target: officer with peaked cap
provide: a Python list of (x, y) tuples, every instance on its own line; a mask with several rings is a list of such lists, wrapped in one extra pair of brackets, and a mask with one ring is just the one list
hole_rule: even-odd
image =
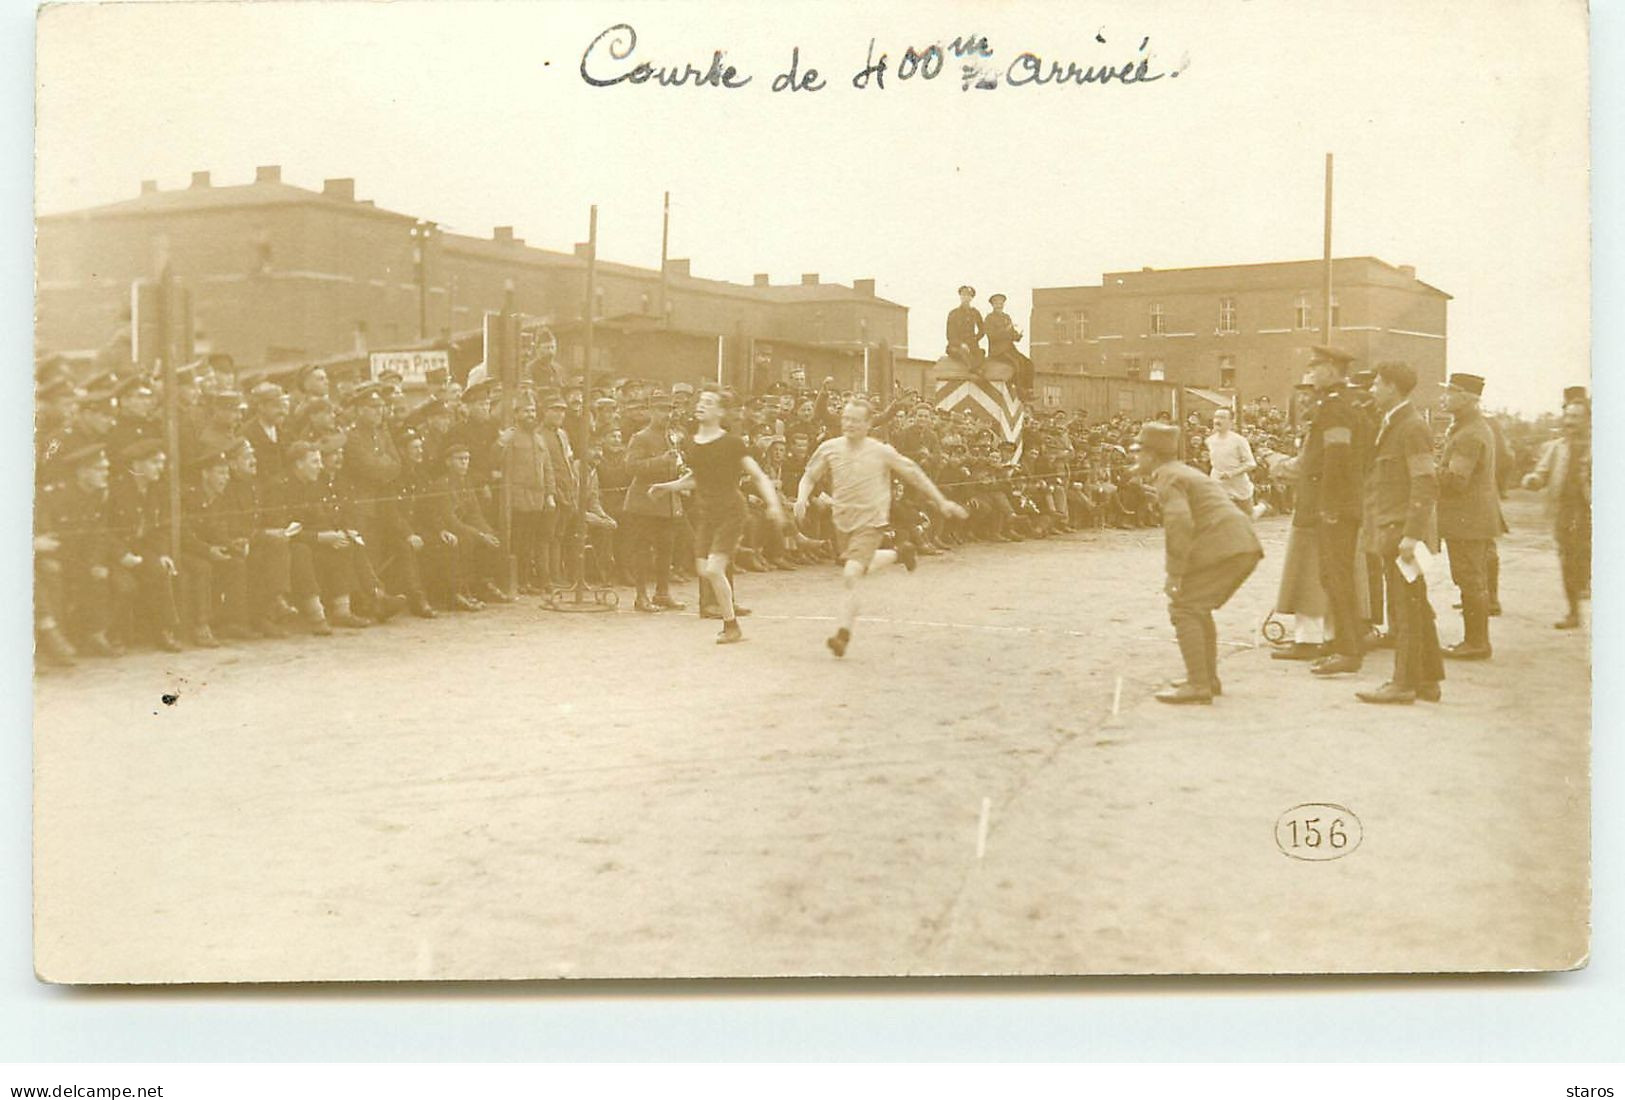
[(1160, 702), (1172, 704), (1207, 704), (1222, 691), (1217, 671), (1217, 631), (1212, 612), (1223, 606), (1255, 570), (1264, 553), (1251, 523), (1234, 505), (1225, 489), (1206, 475), (1178, 460), (1180, 430), (1171, 424), (1146, 423), (1138, 434), (1137, 471), (1152, 482), (1160, 502), (1166, 547), (1166, 591), (1170, 616), (1186, 670), (1185, 678), (1154, 697)]
[(985, 330), (981, 313), (971, 303), (976, 295), (975, 289), (968, 285), (961, 285), (958, 289), (960, 304), (948, 313), (946, 323), (947, 354), (969, 369), (979, 367), (982, 360), (980, 345)]
[(1338, 348), (1318, 345), (1311, 348), (1308, 375), (1318, 394), (1300, 459), (1300, 475), (1311, 491), (1316, 511), (1316, 537), (1320, 582), (1326, 596), (1333, 637), (1328, 646), (1333, 652), (1310, 665), (1312, 673), (1323, 676), (1357, 672), (1361, 668), (1365, 628), (1360, 612), (1355, 574), (1363, 509), (1363, 483), (1370, 447), (1369, 423), (1349, 398), (1346, 378), (1352, 356)]
[(107, 523), (107, 501), (111, 466), (101, 442), (94, 442), (63, 453), (54, 466), (59, 479), (55, 490), (40, 500), (41, 529), (47, 531), (60, 543), (54, 557), (61, 567), (61, 622), (78, 650), (100, 656), (116, 656), (123, 649), (109, 637), (114, 607), (113, 576), (116, 567), (113, 535)]
[(118, 406), (117, 418), (105, 441), (110, 453), (116, 455), (131, 444), (141, 440), (161, 440), (162, 424), (154, 415), (156, 401), (153, 389), (140, 376), (131, 376), (116, 385), (113, 392)]
[(1464, 633), (1462, 641), (1443, 650), (1447, 658), (1480, 661), (1491, 656), (1487, 569), (1489, 549), (1502, 529), (1496, 470), (1497, 450), (1494, 437), (1479, 405), (1486, 380), (1474, 374), (1455, 373), (1443, 384), (1442, 407), (1452, 418), (1438, 462), (1438, 529), (1448, 551), (1452, 581), (1460, 588)]
[(161, 648), (174, 652), (182, 649), (176, 633), (179, 625), (173, 581), (179, 569), (170, 554), (166, 517), (167, 505), (161, 481), (167, 457), (159, 440), (145, 439), (126, 444), (117, 454), (120, 475), (113, 480), (108, 499), (108, 522), (113, 538), (116, 631), (126, 641), (138, 636), (152, 636)]

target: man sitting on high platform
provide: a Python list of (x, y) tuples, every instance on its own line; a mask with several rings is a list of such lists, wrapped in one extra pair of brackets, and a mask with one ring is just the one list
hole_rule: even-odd
[(1006, 296), (1000, 292), (989, 298), (991, 309), (984, 322), (984, 330), (988, 345), (987, 361), (1004, 361), (1013, 368), (1016, 389), (1023, 394), (1030, 392), (1032, 384), (1032, 361), (1014, 346), (1025, 335), (1016, 327), (1012, 318), (1004, 310)]
[(958, 289), (960, 305), (948, 313), (946, 325), (947, 348), (946, 355), (971, 370), (979, 370), (983, 358), (980, 345), (984, 332), (982, 314), (970, 304), (976, 295), (975, 288), (963, 284)]

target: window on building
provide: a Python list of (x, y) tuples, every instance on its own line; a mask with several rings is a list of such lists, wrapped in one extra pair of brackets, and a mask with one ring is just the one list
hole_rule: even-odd
[(1127, 355), (1123, 359), (1125, 377), (1138, 380), (1142, 375), (1142, 364), (1141, 357), (1137, 355)]
[(1227, 296), (1220, 299), (1218, 328), (1221, 333), (1237, 333), (1236, 306), (1236, 298)]
[(1058, 408), (1061, 404), (1061, 389), (1060, 385), (1044, 384), (1043, 389), (1043, 404), (1049, 408)]
[(1313, 325), (1312, 307), (1307, 293), (1301, 293), (1296, 297), (1294, 309), (1295, 313), (1294, 328), (1301, 330), (1311, 329)]
[(1076, 329), (1078, 340), (1085, 340), (1089, 339), (1090, 323), (1089, 314), (1085, 311), (1078, 311), (1076, 315)]
[(1234, 389), (1236, 385), (1236, 370), (1233, 356), (1222, 356), (1219, 360), (1219, 389)]
[(1161, 381), (1165, 380), (1166, 371), (1164, 362), (1158, 358), (1151, 361), (1149, 371), (1149, 379), (1153, 381)]
[(1162, 335), (1165, 331), (1165, 318), (1163, 306), (1159, 303), (1151, 305), (1149, 317), (1149, 332), (1153, 335)]
[(640, 306), (640, 313), (647, 314), (650, 312), (650, 295), (646, 292), (641, 295)]
[(1068, 316), (1065, 312), (1057, 312), (1054, 316), (1054, 326), (1057, 342), (1064, 344), (1071, 342), (1071, 328)]
[(1340, 304), (1337, 296), (1335, 294), (1331, 297), (1330, 306), (1331, 324), (1333, 328), (1341, 328), (1341, 317)]

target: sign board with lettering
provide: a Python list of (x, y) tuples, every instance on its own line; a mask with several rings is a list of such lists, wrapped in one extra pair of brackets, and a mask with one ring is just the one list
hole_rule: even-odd
[(419, 350), (415, 351), (378, 351), (370, 354), (370, 367), (371, 377), (376, 378), (385, 372), (393, 370), (399, 373), (405, 385), (426, 385), (426, 372), (436, 369), (449, 372), (450, 359), (448, 350)]

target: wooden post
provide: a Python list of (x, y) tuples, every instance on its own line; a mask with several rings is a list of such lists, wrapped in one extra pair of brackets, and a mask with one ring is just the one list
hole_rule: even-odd
[(669, 242), (670, 204), (670, 192), (666, 191), (663, 198), (663, 213), (661, 247), (659, 309), (660, 320), (663, 325), (669, 325), (667, 286), (667, 269)]
[[(509, 320), (514, 306), (514, 284), (510, 279), (505, 286), (502, 312), (493, 317), (487, 313), (485, 320), (484, 347), (487, 380), (495, 376), (499, 381), (502, 398), (502, 429), (506, 432), (515, 431), (518, 390), (517, 349), (508, 347)], [(505, 590), (510, 597), (517, 596), (518, 565), (512, 541), (513, 496), (512, 492), (513, 446), (511, 442), (503, 451), (502, 478), (499, 493), (500, 536), (507, 558), (507, 584)]]
[(1323, 318), (1322, 333), (1324, 346), (1332, 346), (1332, 235), (1333, 167), (1333, 156), (1329, 151), (1325, 158), (1323, 261)]

